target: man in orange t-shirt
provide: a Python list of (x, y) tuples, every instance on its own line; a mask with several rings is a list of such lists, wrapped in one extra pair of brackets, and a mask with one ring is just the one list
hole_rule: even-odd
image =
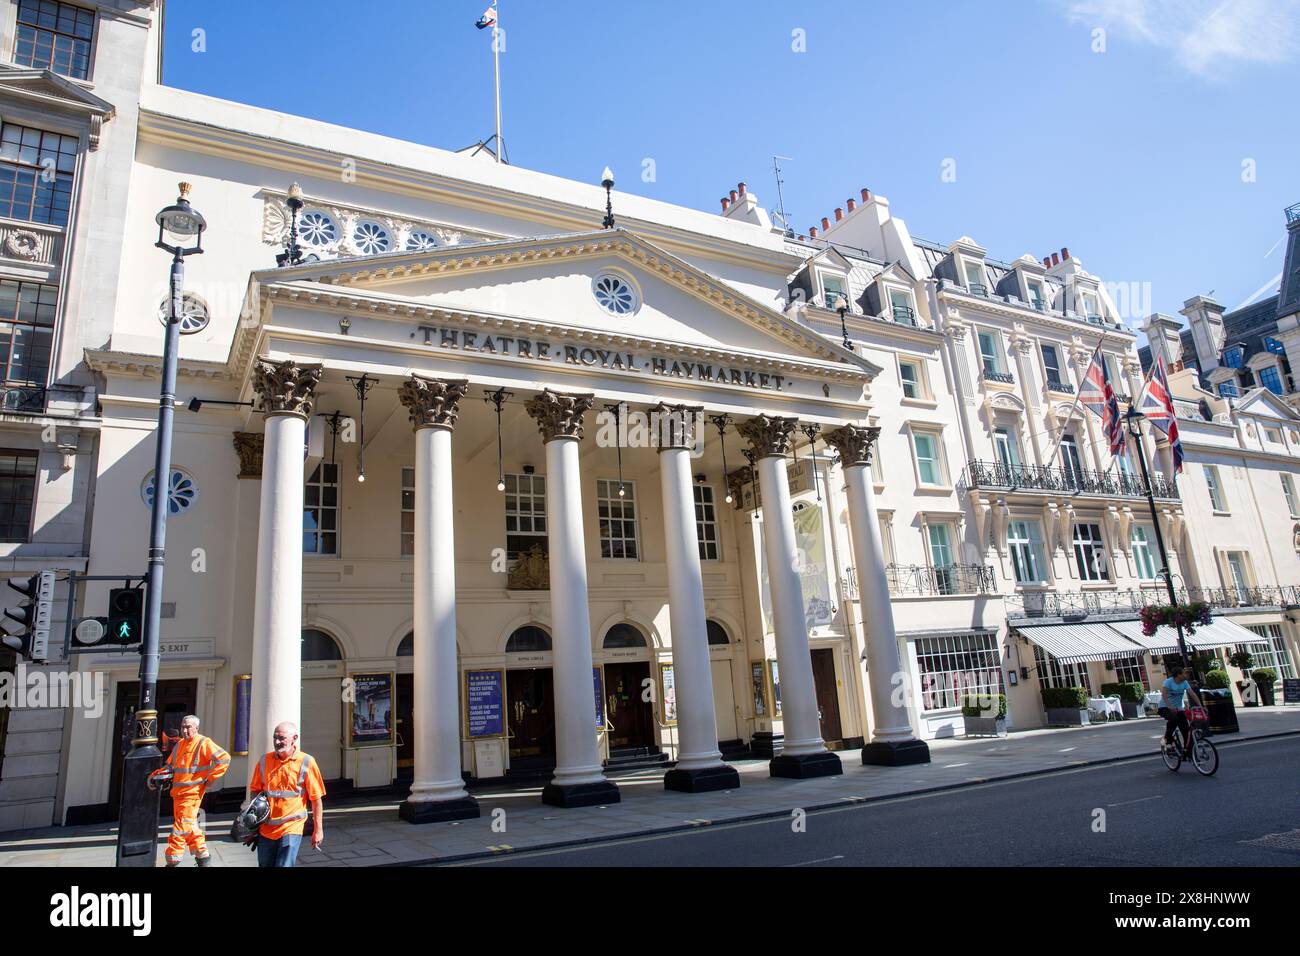
[(259, 828), (257, 847), (259, 867), (291, 867), (295, 865), (308, 814), (306, 804), (311, 803), (313, 823), (312, 844), (318, 851), (324, 840), (322, 799), (326, 792), (317, 762), (309, 755), (298, 750), (298, 727), (290, 722), (283, 722), (274, 729), (273, 751), (265, 755), (255, 766), (250, 784), (250, 794), (266, 793), (270, 803), (270, 816)]

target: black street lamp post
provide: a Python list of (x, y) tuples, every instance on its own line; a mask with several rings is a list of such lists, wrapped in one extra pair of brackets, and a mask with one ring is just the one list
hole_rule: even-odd
[[(160, 234), (155, 246), (173, 254), (169, 294), (169, 306), (163, 320), (166, 330), (164, 344), (146, 583), (145, 618), (142, 637), (139, 701), (135, 714), (132, 750), (124, 757), (116, 865), (120, 867), (155, 867), (160, 794), (147, 786), (150, 773), (161, 765), (156, 694), (160, 652), (160, 627), (163, 587), (165, 531), (169, 500), (171, 448), (179, 338), (182, 333), (184, 273), (184, 257), (202, 252), (201, 237), (207, 222), (189, 203), (190, 184), (180, 183), (177, 202), (156, 214)], [(201, 331), (207, 321), (186, 321), (184, 334)]]
[[(1179, 604), (1174, 586), (1163, 535), (1154, 500), (1151, 478), (1141, 440), (1141, 433), (1137, 422), (1145, 417), (1135, 406), (1130, 405), (1125, 418), (1130, 436), (1134, 439), (1135, 451), (1141, 467), (1142, 475), (1161, 564), (1161, 575), (1165, 582), (1169, 601), (1171, 605)], [(1189, 653), (1182, 625), (1176, 624), (1179, 653), (1189, 669), (1192, 682), (1197, 683), (1198, 679), (1194, 659)]]

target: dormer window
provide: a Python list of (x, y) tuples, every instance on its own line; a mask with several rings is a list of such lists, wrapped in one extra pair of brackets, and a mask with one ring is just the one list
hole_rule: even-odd
[(1283, 395), (1284, 392), (1280, 374), (1276, 366), (1269, 366), (1260, 370), (1259, 377), (1260, 384), (1276, 395)]
[(848, 308), (849, 304), (846, 287), (846, 282), (843, 277), (822, 273), (821, 282), (824, 306), (830, 310), (836, 310), (842, 307)]
[(1037, 280), (1029, 279), (1027, 284), (1029, 299), (1029, 303), (1031, 307), (1041, 312), (1046, 310), (1046, 301), (1044, 296), (1042, 283)]
[(988, 290), (984, 280), (983, 265), (975, 261), (964, 260), (964, 271), (968, 292), (977, 295), (988, 295)]
[(1091, 294), (1085, 293), (1080, 296), (1083, 313), (1089, 322), (1095, 322), (1099, 320), (1098, 310), (1096, 300)]
[(902, 289), (889, 289), (889, 297), (893, 322), (910, 326), (917, 326), (916, 316), (911, 293)]
[(48, 70), (58, 74), (84, 80), (89, 78), (91, 49), (95, 20), (94, 11), (54, 0), (19, 0), (13, 57), (14, 64)]
[(1234, 346), (1224, 350), (1222, 364), (1226, 367), (1232, 369), (1240, 369), (1243, 365), (1243, 349), (1239, 346)]

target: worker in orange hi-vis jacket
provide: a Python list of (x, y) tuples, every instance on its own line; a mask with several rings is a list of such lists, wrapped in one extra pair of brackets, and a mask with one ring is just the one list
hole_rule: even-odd
[(200, 722), (198, 716), (188, 715), (182, 719), (180, 738), (173, 747), (163, 766), (151, 775), (150, 784), (170, 785), (173, 803), (173, 825), (165, 853), (167, 867), (179, 866), (188, 845), (198, 866), (208, 866), (211, 858), (206, 845), (205, 836), (199, 824), (199, 814), (203, 796), (208, 788), (229, 770), (230, 755), (212, 740), (199, 733)]
[(310, 809), (313, 822), (312, 844), (319, 851), (324, 838), (322, 799), (326, 793), (318, 762), (298, 748), (298, 727), (293, 722), (281, 722), (273, 731), (273, 751), (268, 753), (255, 765), (249, 787), (250, 795), (264, 794), (269, 800), (269, 816), (261, 824), (255, 839), (259, 867), (294, 867)]

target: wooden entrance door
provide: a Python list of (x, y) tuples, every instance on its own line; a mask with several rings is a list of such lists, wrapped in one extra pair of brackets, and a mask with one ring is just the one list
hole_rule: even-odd
[(650, 747), (654, 745), (654, 724), (652, 703), (644, 698), (643, 690), (650, 675), (649, 662), (626, 662), (605, 664), (606, 719), (614, 726), (610, 739), (610, 747)]
[(842, 733), (835, 672), (834, 651), (826, 648), (811, 651), (816, 693), (820, 717), (820, 728), (823, 741), (834, 742), (842, 739)]
[(731, 661), (724, 659), (711, 660), (711, 671), (717, 731), (719, 741), (729, 741), (739, 738), (736, 713), (734, 687), (732, 676)]
[[(114, 735), (108, 799), (109, 819), (117, 819), (120, 811), (122, 768), (124, 755), (129, 752), (134, 731), (134, 718), (140, 692), (138, 682), (118, 684), (115, 712)], [(181, 721), (186, 715), (194, 713), (196, 706), (197, 680), (164, 680), (158, 682), (156, 696), (159, 719), (159, 747), (165, 759), (179, 738)], [(164, 817), (171, 815), (171, 800), (163, 799), (160, 803)], [(201, 727), (199, 732), (212, 736), (210, 728)]]
[(507, 720), (512, 768), (518, 769), (523, 766), (541, 766), (555, 761), (555, 737), (553, 683), (552, 670), (548, 668), (507, 670)]
[(413, 674), (396, 674), (395, 697), (396, 765), (399, 777), (414, 767)]

